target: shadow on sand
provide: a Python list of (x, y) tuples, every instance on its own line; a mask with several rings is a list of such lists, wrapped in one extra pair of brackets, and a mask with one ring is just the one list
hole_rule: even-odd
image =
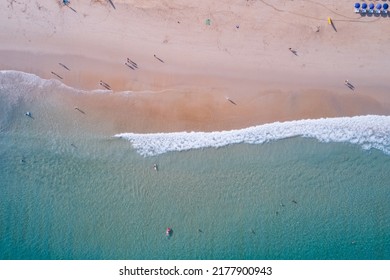
[(331, 21), (331, 25), (332, 27), (335, 31), (336, 33), (337, 31), (337, 29), (333, 21)]

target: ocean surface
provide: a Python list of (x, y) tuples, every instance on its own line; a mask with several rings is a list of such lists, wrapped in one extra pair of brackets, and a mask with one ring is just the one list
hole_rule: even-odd
[[(277, 123), (228, 132), (157, 134), (133, 134), (127, 131), (113, 135), (96, 132), (87, 121), (88, 116), (69, 117), (75, 110), (55, 94), (75, 91), (54, 80), (44, 80), (30, 74), (10, 71), (0, 71), (0, 259), (219, 259), (280, 259), (390, 259), (390, 116), (370, 116)], [(166, 227), (172, 227), (173, 233), (169, 238), (165, 234)], [(153, 168), (154, 163), (158, 165), (157, 173)], [(24, 114), (31, 111), (31, 117)]]

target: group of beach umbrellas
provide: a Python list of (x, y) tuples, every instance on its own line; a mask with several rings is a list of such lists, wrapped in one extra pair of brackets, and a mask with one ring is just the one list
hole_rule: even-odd
[[(365, 12), (367, 8), (371, 11), (375, 8), (375, 5), (373, 3), (369, 3), (368, 5), (365, 3), (359, 4), (361, 3), (355, 3), (354, 5), (356, 13), (357, 12)], [(389, 7), (390, 6), (386, 3), (382, 4), (378, 3), (376, 6), (376, 8), (377, 12), (381, 12), (381, 9), (383, 9), (382, 11), (386, 14)], [(361, 7), (361, 11), (360, 9)]]

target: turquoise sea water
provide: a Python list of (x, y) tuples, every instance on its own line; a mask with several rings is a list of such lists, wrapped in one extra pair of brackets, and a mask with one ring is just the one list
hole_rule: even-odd
[[(348, 143), (322, 143), (314, 139), (296, 137), (257, 145), (235, 144), (220, 148), (207, 148), (143, 157), (125, 140), (87, 130), (78, 122), (61, 118), (66, 114), (51, 98), (42, 98), (42, 92), (57, 90), (58, 84), (33, 80), (9, 87), (7, 80), (14, 84), (16, 78), (3, 75), (1, 79), (0, 150), (0, 259), (390, 259), (390, 156), (379, 150), (363, 150), (361, 146)], [(166, 227), (172, 227), (173, 233), (169, 239), (165, 235)], [(34, 120), (24, 115), (27, 109), (32, 110)], [(158, 163), (159, 172), (153, 170), (153, 163)], [(30, 99), (23, 98), (27, 87)]]

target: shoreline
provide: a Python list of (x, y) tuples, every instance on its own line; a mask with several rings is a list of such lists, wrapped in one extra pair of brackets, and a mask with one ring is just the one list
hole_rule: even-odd
[[(298, 14), (299, 4), (282, 3), (283, 14), (259, 3), (251, 2), (238, 4), (231, 1), (218, 5), (212, 2), (200, 1), (196, 9), (183, 0), (175, 0), (170, 8), (156, 2), (141, 4), (134, 0), (117, 1), (115, 11), (104, 5), (91, 4), (75, 1), (71, 4), (79, 13), (63, 9), (55, 3), (44, 1), (40, 9), (28, 2), (22, 1), (26, 8), (18, 10), (19, 2), (12, 7), (6, 6), (0, 11), (5, 28), (0, 34), (1, 41), (0, 50), (0, 70), (15, 70), (35, 74), (44, 79), (56, 79), (71, 87), (84, 90), (105, 89), (98, 82), (105, 81), (114, 92), (108, 96), (60, 96), (64, 100), (73, 104), (79, 103), (92, 112), (96, 121), (105, 123), (117, 132), (200, 131), (227, 130), (280, 121), (375, 114), (380, 115), (390, 114), (390, 100), (386, 74), (386, 64), (381, 52), (386, 45), (382, 39), (388, 19), (357, 18), (347, 3), (340, 4), (333, 0), (325, 0), (330, 7), (337, 8), (338, 12), (322, 11), (316, 3), (299, 2), (317, 15), (311, 18), (305, 18)], [(337, 32), (330, 28), (325, 21), (330, 12), (335, 18)], [(127, 57), (138, 64), (139, 68), (133, 69), (125, 65)], [(343, 84), (347, 78), (357, 87), (354, 91)], [(131, 91), (131, 101), (119, 95), (124, 91)], [(296, 57), (287, 49), (291, 46), (298, 50)], [(212, 24), (208, 26), (204, 24), (203, 17), (211, 19)], [(22, 27), (36, 17), (37, 23)], [(363, 39), (358, 34), (364, 33), (368, 35)], [(44, 21), (51, 24), (41, 28)], [(361, 44), (370, 40), (370, 45)], [(356, 31), (357, 20), (360, 29)], [(268, 24), (276, 21), (277, 25)]]
[[(149, 133), (191, 131), (207, 132), (240, 129), (269, 123), (299, 120), (370, 115), (390, 115), (389, 105), (379, 102), (387, 92), (376, 91), (375, 96), (344, 94), (323, 90), (307, 89), (303, 91), (264, 90), (251, 94), (227, 97), (225, 93), (217, 90), (196, 92), (192, 89), (174, 89), (161, 92), (145, 91), (137, 91), (111, 92), (104, 89), (96, 94), (91, 91), (79, 90), (62, 84), (66, 87), (56, 86), (57, 90), (44, 97), (53, 99), (50, 104), (60, 110), (64, 110), (71, 119), (78, 115), (73, 111), (76, 107), (87, 113), (85, 120), (91, 129), (97, 122), (99, 125), (98, 130), (110, 134), (130, 132), (139, 133)], [(42, 96), (39, 100), (43, 101)]]

